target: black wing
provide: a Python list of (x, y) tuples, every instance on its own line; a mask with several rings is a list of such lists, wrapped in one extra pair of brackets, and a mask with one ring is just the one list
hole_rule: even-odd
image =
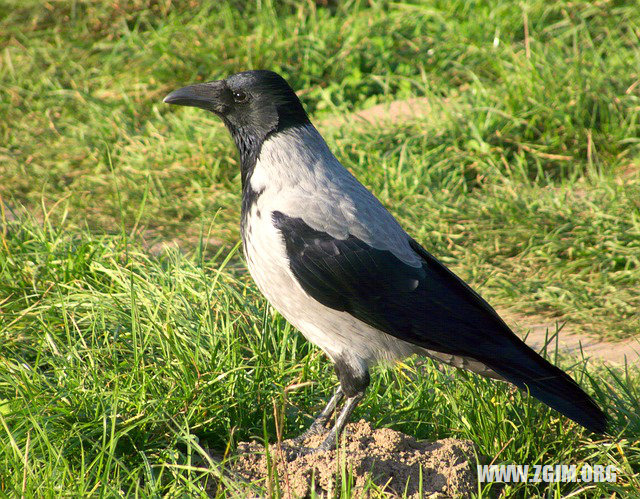
[(273, 223), (282, 233), (292, 272), (304, 290), (325, 306), (347, 312), (362, 321), (392, 336), (431, 350), (475, 359), (484, 364), (520, 388), (527, 390), (535, 397), (593, 431), (603, 433), (607, 425), (606, 417), (597, 405), (568, 375), (539, 356), (515, 335), (487, 302), (416, 242), (409, 238), (409, 244), (423, 262), (421, 267), (408, 266), (389, 251), (375, 249), (352, 235), (342, 240), (311, 228), (302, 219), (289, 217), (277, 211), (272, 214)]

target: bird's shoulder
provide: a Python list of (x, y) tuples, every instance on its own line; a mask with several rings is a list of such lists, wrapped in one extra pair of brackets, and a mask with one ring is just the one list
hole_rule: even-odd
[(287, 130), (270, 137), (263, 145), (249, 184), (252, 192), (261, 193), (254, 203), (245, 203), (263, 215), (277, 211), (292, 219), (300, 219), (313, 230), (324, 232), (337, 239), (344, 240), (352, 236), (376, 249), (391, 251), (404, 262), (418, 266), (418, 259), (409, 247), (407, 234), (380, 201), (346, 169), (331, 152), (323, 138), (312, 125)]

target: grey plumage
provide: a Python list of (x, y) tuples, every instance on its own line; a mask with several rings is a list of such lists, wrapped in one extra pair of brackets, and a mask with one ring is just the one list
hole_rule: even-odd
[(404, 262), (417, 268), (421, 263), (409, 246), (403, 230), (391, 215), (370, 192), (365, 189), (334, 157), (319, 134), (311, 124), (278, 134), (265, 140), (250, 183), (254, 189), (262, 192), (247, 215), (243, 233), (245, 254), (250, 272), (260, 290), (274, 307), (310, 341), (320, 347), (334, 362), (340, 358), (356, 370), (364, 370), (377, 361), (403, 358), (417, 351), (415, 346), (380, 332), (347, 313), (324, 306), (304, 291), (292, 273), (281, 234), (271, 221), (271, 214), (275, 211), (286, 213), (290, 217), (300, 218), (313, 229), (327, 233), (337, 239), (345, 239), (351, 234), (375, 248), (392, 252)]
[(310, 341), (319, 346), (334, 363), (341, 387), (311, 430), (321, 427), (344, 395), (348, 398), (335, 426), (321, 446), (330, 448), (369, 383), (369, 367), (377, 362), (400, 359), (416, 353), (493, 378), (509, 381), (591, 430), (605, 432), (608, 420), (597, 405), (570, 377), (528, 348), (508, 327), (496, 312), (475, 292), (410, 237), (379, 201), (340, 164), (309, 120), (294, 92), (279, 75), (266, 71), (248, 71), (220, 81), (186, 87), (167, 95), (165, 102), (202, 107), (220, 115), (233, 136), (241, 156), (243, 200), (242, 205), (242, 233), (245, 255), (251, 275), (269, 302)]

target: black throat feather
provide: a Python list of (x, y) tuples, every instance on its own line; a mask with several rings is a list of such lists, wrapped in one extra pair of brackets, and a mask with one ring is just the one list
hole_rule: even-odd
[(257, 192), (252, 188), (250, 180), (256, 165), (261, 149), (266, 137), (262, 137), (254, 131), (242, 128), (236, 128), (232, 124), (227, 123), (228, 128), (238, 149), (240, 157), (241, 180), (242, 190), (241, 219), (241, 233), (244, 241), (246, 237), (247, 221), (252, 207), (262, 193), (262, 190)]

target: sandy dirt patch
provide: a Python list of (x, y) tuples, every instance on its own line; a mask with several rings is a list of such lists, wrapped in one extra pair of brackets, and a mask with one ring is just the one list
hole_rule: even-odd
[(614, 342), (606, 341), (590, 336), (578, 334), (571, 330), (571, 324), (564, 324), (555, 337), (558, 323), (532, 314), (528, 315), (498, 309), (499, 314), (525, 342), (537, 352), (546, 351), (553, 359), (553, 354), (557, 346), (559, 352), (591, 360), (621, 365), (626, 362), (630, 365), (637, 365), (640, 361), (640, 338), (633, 338)]
[[(277, 468), (278, 484), (285, 498), (308, 497), (314, 487), (316, 493), (324, 497), (332, 497), (341, 490), (341, 481), (345, 468), (353, 473), (352, 496), (357, 497), (364, 493), (366, 482), (371, 481), (389, 497), (407, 496), (412, 498), (425, 497), (439, 498), (450, 497), (467, 497), (477, 490), (477, 471), (473, 444), (469, 441), (459, 440), (449, 438), (432, 442), (417, 440), (400, 432), (385, 428), (375, 430), (364, 420), (347, 425), (340, 450), (321, 452), (299, 456), (293, 455), (288, 452), (293, 444), (289, 441), (269, 446), (269, 453)], [(264, 447), (256, 442), (243, 442), (238, 445), (238, 456), (233, 471), (253, 483), (259, 484), (269, 491), (269, 469)], [(304, 444), (309, 447), (316, 447), (324, 439), (321, 435), (310, 437)], [(271, 491), (276, 488), (272, 478)]]
[(429, 116), (436, 120), (442, 111), (443, 106), (443, 101), (438, 102), (435, 108), (432, 102), (426, 97), (421, 97), (404, 100), (398, 100), (380, 104), (367, 108), (341, 115), (337, 115), (318, 120), (317, 125), (320, 130), (330, 127), (347, 124), (350, 126), (354, 125), (364, 127), (399, 124), (417, 119), (424, 119)]
[(393, 101), (388, 103), (379, 104), (366, 109), (354, 112), (352, 117), (366, 122), (372, 124), (396, 123), (422, 117), (433, 113), (432, 104), (428, 98), (414, 98), (410, 99)]
[[(638, 365), (640, 361), (640, 339), (625, 340), (617, 342), (610, 342), (602, 341), (596, 338), (564, 332), (559, 332), (557, 341), (558, 351), (591, 360), (603, 361), (609, 364), (619, 364)], [(529, 332), (525, 339), (526, 343), (538, 352), (545, 350), (550, 354), (554, 352), (556, 347), (556, 339), (549, 341), (550, 332), (555, 330), (555, 325), (552, 329), (549, 324), (532, 324), (528, 326)]]

